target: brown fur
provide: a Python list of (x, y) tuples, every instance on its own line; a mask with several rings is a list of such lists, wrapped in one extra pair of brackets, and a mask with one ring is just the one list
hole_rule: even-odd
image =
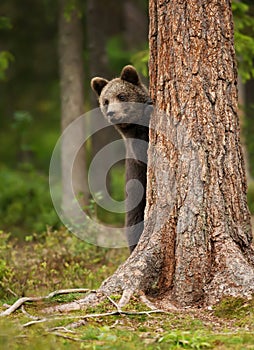
[[(144, 192), (141, 200), (134, 209), (127, 211), (125, 223), (128, 242), (131, 253), (135, 247), (143, 230), (144, 208), (145, 210), (146, 196), (147, 149), (149, 138), (149, 130), (150, 108), (148, 111), (147, 106), (151, 104), (148, 93), (147, 88), (143, 85), (135, 68), (129, 65), (124, 67), (119, 78), (112, 79), (111, 81), (97, 77), (92, 79), (91, 86), (99, 98), (100, 107), (106, 119), (114, 125), (125, 141), (126, 149), (126, 185), (130, 179), (136, 179), (142, 184)], [(137, 202), (137, 190), (133, 187), (128, 188), (127, 207)], [(140, 143), (133, 141), (133, 139), (144, 140), (143, 147), (140, 147)]]

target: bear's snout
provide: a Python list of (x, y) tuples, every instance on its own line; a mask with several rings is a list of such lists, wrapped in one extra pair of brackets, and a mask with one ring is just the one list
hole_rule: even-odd
[(115, 116), (116, 112), (115, 114), (115, 111), (108, 111), (107, 113), (107, 117), (111, 118)]

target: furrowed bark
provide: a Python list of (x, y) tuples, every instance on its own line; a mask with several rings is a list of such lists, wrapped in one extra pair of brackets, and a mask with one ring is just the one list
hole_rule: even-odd
[(231, 3), (226, 0), (219, 1), (213, 0), (205, 4), (198, 0), (175, 0), (168, 2), (157, 0), (150, 0), (150, 87), (151, 97), (156, 107), (151, 123), (149, 152), (148, 157), (148, 176), (146, 218), (145, 226), (140, 244), (125, 264), (118, 269), (116, 273), (103, 284), (102, 289), (106, 292), (125, 290), (142, 290), (148, 293), (155, 285), (159, 296), (164, 296), (162, 304), (172, 301), (181, 306), (213, 304), (226, 295), (239, 296), (250, 296), (254, 291), (254, 260), (250, 214), (247, 206), (246, 195), (247, 188), (244, 163), (240, 141), (240, 133), (237, 100), (237, 70), (235, 60)]

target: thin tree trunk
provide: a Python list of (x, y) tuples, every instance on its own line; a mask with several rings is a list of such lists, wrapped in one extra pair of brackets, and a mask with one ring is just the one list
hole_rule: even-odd
[(124, 26), (124, 36), (127, 48), (129, 50), (133, 51), (133, 49), (138, 50), (142, 48), (146, 43), (148, 39), (148, 15), (147, 13), (137, 0), (123, 0)]
[(213, 304), (225, 295), (251, 295), (254, 291), (254, 254), (251, 246), (252, 236), (249, 211), (246, 200), (246, 179), (240, 140), (239, 120), (237, 114), (237, 77), (233, 39), (233, 27), (231, 5), (229, 0), (213, 0), (203, 5), (197, 0), (173, 0), (169, 2), (158, 0), (150, 0), (150, 78), (151, 96), (157, 108), (152, 118), (148, 159), (148, 184), (145, 228), (138, 246), (128, 260), (101, 286), (101, 290), (106, 293), (125, 291), (124, 295), (141, 290), (147, 293), (156, 291), (161, 298), (161, 306), (165, 307), (172, 301), (179, 306)]
[[(62, 118), (61, 120), (62, 132), (77, 118), (84, 113), (84, 73), (82, 57), (82, 31), (81, 20), (78, 14), (78, 9), (68, 14), (65, 13), (68, 0), (59, 0), (59, 56), (60, 70), (61, 92), (61, 112)], [(71, 182), (73, 183), (73, 190), (81, 205), (87, 204), (88, 194), (87, 185), (85, 147), (81, 148), (76, 156), (73, 169), (70, 169), (70, 163), (74, 155), (72, 151), (77, 141), (84, 138), (84, 132), (81, 127), (71, 133), (66, 133), (63, 137), (61, 153), (62, 165), (62, 190), (63, 194), (62, 203), (64, 210), (69, 210), (73, 200)]]

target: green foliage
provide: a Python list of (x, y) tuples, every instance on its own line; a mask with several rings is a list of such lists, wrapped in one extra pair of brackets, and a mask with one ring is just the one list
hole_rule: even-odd
[(115, 35), (117, 36), (113, 36), (108, 40), (106, 48), (107, 55), (109, 60), (109, 64), (115, 71), (119, 71), (122, 67), (130, 62), (131, 52), (127, 51), (126, 48), (123, 38), (119, 35)]
[[(8, 69), (11, 62), (14, 61), (14, 57), (10, 52), (6, 51), (0, 51), (0, 81), (6, 79), (6, 70)], [(4, 16), (0, 16), (0, 30), (6, 29), (8, 30), (12, 28), (11, 22), (9, 18)]]
[[(98, 288), (101, 282), (112, 273), (115, 268), (125, 259), (128, 253), (127, 249), (120, 249), (121, 255), (115, 250), (100, 248), (89, 244), (79, 239), (64, 229), (57, 231), (48, 231), (42, 234), (34, 234), (26, 237), (25, 242), (19, 243), (9, 239), (9, 235), (0, 232), (0, 298), (6, 298), (10, 297), (9, 288), (20, 296), (24, 294), (29, 295), (41, 293), (45, 295), (51, 291), (56, 289), (71, 288)], [(54, 298), (53, 302), (64, 302), (73, 300), (73, 295), (59, 296)]]
[(59, 220), (57, 215), (54, 210), (50, 196), (47, 177), (37, 172), (28, 164), (24, 164), (21, 170), (14, 171), (4, 167), (0, 167), (0, 220), (2, 227), (7, 230), (12, 230), (14, 235), (24, 236), (25, 232), (43, 232), (46, 228), (47, 225), (54, 228), (59, 227)]
[(121, 70), (123, 66), (130, 63), (134, 65), (138, 71), (146, 77), (148, 76), (148, 67), (149, 51), (147, 47), (148, 43), (145, 44), (145, 47), (138, 51), (134, 50), (130, 51), (126, 50), (126, 47), (123, 38), (119, 35), (110, 38), (107, 43), (107, 55), (109, 59), (109, 65), (114, 68), (115, 72)]
[(159, 343), (165, 342), (170, 345), (170, 349), (177, 349), (181, 348), (186, 349), (197, 349), (195, 350), (211, 348), (211, 345), (205, 337), (197, 333), (185, 332), (171, 332), (165, 334), (159, 339)]
[(14, 114), (14, 120), (12, 124), (12, 128), (15, 130), (17, 137), (17, 145), (21, 151), (28, 151), (32, 150), (32, 146), (30, 145), (28, 139), (29, 139), (28, 135), (31, 130), (33, 119), (29, 111), (16, 111)]
[[(12, 232), (13, 236), (24, 237), (27, 232), (36, 232), (40, 233), (46, 230), (47, 225), (55, 229), (59, 227), (61, 223), (54, 209), (50, 195), (47, 175), (40, 173), (33, 168), (32, 164), (28, 163), (22, 163), (17, 170), (12, 170), (4, 166), (0, 166), (0, 216), (1, 228)], [(95, 200), (91, 199), (89, 206), (86, 209), (91, 217), (98, 216), (99, 220), (108, 224), (116, 224), (122, 226), (124, 222), (124, 214), (111, 213), (104, 210), (96, 205)], [(120, 201), (124, 200), (124, 167), (117, 166), (111, 169), (111, 194), (114, 199)], [(26, 123), (27, 119), (22, 117), (17, 126), (17, 128)], [(25, 142), (22, 147), (25, 147)]]
[(33, 119), (30, 113), (31, 112), (25, 111), (16, 111), (14, 114), (14, 118), (13, 127), (16, 129), (20, 129), (20, 131), (24, 132), (24, 128), (25, 130), (29, 124), (30, 125)]
[(67, 22), (69, 22), (71, 19), (71, 15), (72, 17), (73, 12), (77, 12), (78, 16), (80, 16), (81, 18), (82, 13), (80, 9), (81, 7), (81, 1), (79, 0), (67, 0), (65, 6), (64, 11), (64, 15)]
[(254, 17), (250, 13), (250, 7), (246, 3), (238, 1), (233, 1), (232, 6), (233, 13), (234, 17), (235, 37), (235, 48), (238, 60), (239, 68), (239, 72), (244, 82), (254, 77), (254, 68), (253, 64), (254, 56)]
[(11, 62), (14, 61), (14, 57), (10, 52), (6, 51), (1, 51), (0, 54), (0, 80), (5, 80), (6, 78), (6, 70), (8, 69)]
[(0, 29), (8, 29), (8, 30), (12, 28), (12, 24), (11, 23), (10, 18), (9, 18), (5, 16), (0, 16)]
[(148, 77), (148, 68), (149, 52), (148, 47), (147, 49), (139, 51), (136, 53), (132, 55), (130, 59), (132, 63), (140, 73), (142, 73), (143, 76)]

